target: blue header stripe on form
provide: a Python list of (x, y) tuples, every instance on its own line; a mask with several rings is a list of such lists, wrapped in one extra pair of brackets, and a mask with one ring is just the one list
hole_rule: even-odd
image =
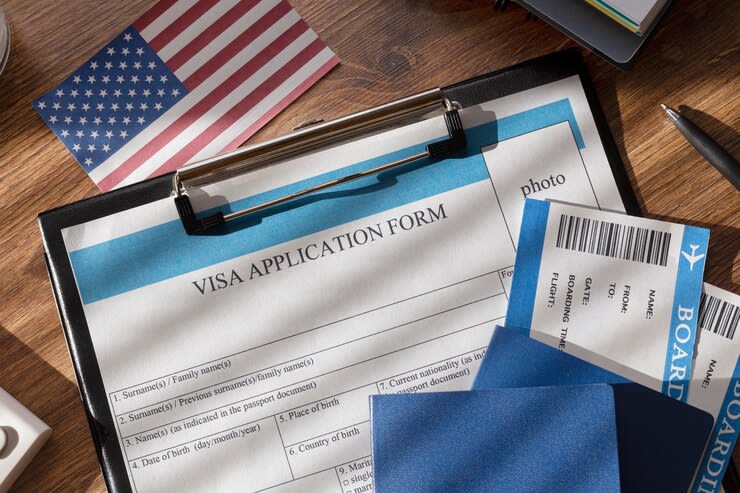
[[(708, 245), (709, 233), (707, 229), (685, 225), (678, 257), (678, 265), (665, 363), (662, 390), (664, 394), (686, 403), (688, 388), (692, 372), (692, 364), (699, 312), (699, 305), (703, 281), (704, 266)], [(686, 256), (696, 261), (692, 265)]]
[(525, 201), (523, 217), (519, 235), (510, 299), (518, 300), (518, 303), (508, 303), (505, 324), (507, 328), (520, 331), (529, 336), (531, 328), (534, 306), (542, 258), (543, 248), (550, 207), (550, 202), (528, 198)]
[[(455, 158), (424, 165), (408, 165), (403, 172), (368, 177), (295, 201), (299, 203), (315, 200), (310, 206), (291, 208), (290, 204), (275, 209), (280, 213), (262, 216), (259, 224), (231, 232), (224, 236), (190, 236), (185, 233), (179, 220), (165, 223), (102, 243), (70, 252), (70, 258), (83, 303), (88, 304), (295, 239), (489, 178), (488, 171), (482, 159), (477, 159), (480, 148), (568, 120), (578, 147), (583, 149), (584, 143), (569, 101), (564, 99), (466, 130), (470, 158)], [(422, 151), (427, 142), (233, 202), (226, 208), (238, 210), (353, 172), (366, 169)], [(331, 200), (316, 200), (317, 196)]]

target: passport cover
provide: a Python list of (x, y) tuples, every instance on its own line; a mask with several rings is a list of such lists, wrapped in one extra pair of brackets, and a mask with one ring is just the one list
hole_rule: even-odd
[(371, 395), (371, 416), (375, 493), (406, 492), (511, 492), (515, 491), (620, 492), (613, 388), (603, 385), (526, 388), (504, 388), (482, 391)]
[(713, 426), (713, 420), (710, 414), (618, 376), (613, 373), (539, 342), (511, 329), (496, 327), (472, 388), (480, 390), (507, 387), (552, 386), (603, 383), (610, 384), (614, 390), (621, 484), (624, 492), (686, 492), (689, 488)]

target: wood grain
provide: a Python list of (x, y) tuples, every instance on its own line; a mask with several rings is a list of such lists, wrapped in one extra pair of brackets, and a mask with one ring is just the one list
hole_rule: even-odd
[[(2, 0), (0, 4), (10, 20), (13, 39), (11, 59), (0, 79), (0, 268), (0, 385), (55, 429), (52, 438), (17, 482), (15, 491), (100, 491), (104, 489), (46, 273), (36, 217), (39, 212), (95, 194), (98, 190), (32, 109), (31, 100), (53, 87), (139, 16), (154, 2), (141, 0), (122, 2), (83, 0), (56, 1)], [(620, 71), (593, 54), (583, 52), (608, 120), (644, 214), (712, 228), (706, 280), (730, 291), (740, 292), (740, 194), (686, 143), (659, 110), (658, 104), (687, 105), (698, 123), (737, 156), (740, 149), (740, 10), (734, 0), (710, 2), (677, 2), (631, 72)], [(323, 0), (292, 0), (294, 6), (343, 60), (341, 64), (253, 138), (253, 142), (281, 134), (307, 119), (335, 117), (426, 88), (440, 86), (574, 45), (561, 34), (514, 5), (501, 14), (493, 12), (490, 1), (478, 0)]]

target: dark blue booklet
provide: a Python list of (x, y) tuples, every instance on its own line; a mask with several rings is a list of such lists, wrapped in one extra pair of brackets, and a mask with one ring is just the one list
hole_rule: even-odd
[(581, 493), (620, 491), (614, 400), (614, 391), (610, 386), (601, 384), (558, 387), (496, 389), (483, 391), (371, 395), (371, 417), (375, 493), (454, 492), (497, 492), (542, 491)]
[(564, 386), (601, 383), (610, 384), (614, 390), (621, 484), (623, 492), (687, 492), (690, 486), (713, 426), (711, 414), (625, 379), (601, 368), (539, 342), (511, 329), (496, 327), (473, 386), (477, 390), (515, 387)]

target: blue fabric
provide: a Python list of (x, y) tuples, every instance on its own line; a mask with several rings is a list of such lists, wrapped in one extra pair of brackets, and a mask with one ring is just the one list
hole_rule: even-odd
[(473, 389), (485, 389), (505, 387), (527, 387), (605, 383), (609, 384), (630, 383), (627, 379), (533, 339), (515, 329), (500, 327), (496, 327), (473, 385)]
[(621, 483), (624, 492), (687, 492), (714, 424), (710, 414), (618, 376), (612, 373), (532, 339), (514, 330), (497, 326), (472, 388), (478, 389), (606, 383), (614, 388)]
[(375, 395), (371, 397), (374, 481), (376, 493), (487, 492), (615, 492), (620, 491), (613, 390), (607, 385), (501, 389), (486, 391)]

